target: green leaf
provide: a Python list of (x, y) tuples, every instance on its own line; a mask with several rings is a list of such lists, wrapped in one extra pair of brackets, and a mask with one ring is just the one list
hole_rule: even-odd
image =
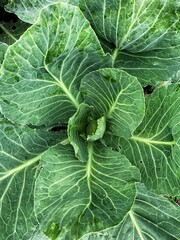
[(136, 78), (132, 76), (121, 70), (108, 68), (110, 69), (102, 69), (91, 73), (85, 76), (82, 82), (81, 86), (81, 90), (83, 94), (86, 103), (95, 107), (95, 116), (100, 119), (103, 115), (106, 119), (106, 129), (114, 135), (126, 137), (130, 137), (132, 133), (137, 127), (141, 122), (144, 115), (144, 97), (141, 85), (139, 83)]
[(40, 223), (41, 230), (45, 232), (54, 224), (60, 228), (60, 236), (56, 239), (77, 239), (87, 233), (94, 231), (98, 231), (116, 224), (120, 222), (131, 207), (134, 200), (135, 192), (135, 186), (134, 182), (138, 181), (139, 177), (139, 172), (135, 167), (131, 166), (128, 160), (122, 155), (111, 150), (111, 148), (106, 148), (101, 144), (97, 142), (93, 143), (88, 143), (88, 162), (81, 162), (74, 157), (74, 151), (70, 145), (62, 146), (60, 144), (50, 149), (42, 157), (42, 164), (43, 168), (40, 173), (36, 182), (35, 199), (35, 208), (36, 214)]
[(106, 120), (104, 116), (100, 118), (97, 121), (93, 120), (88, 126), (88, 127), (92, 125), (95, 125), (95, 128), (93, 132), (90, 131), (88, 135), (87, 136), (87, 141), (94, 141), (98, 140), (102, 138), (105, 132), (106, 128)]
[(80, 6), (88, 20), (90, 21), (93, 28), (97, 34), (102, 44), (103, 48), (112, 53), (114, 67), (122, 69), (137, 77), (140, 82), (144, 85), (155, 85), (159, 81), (169, 81), (174, 75), (177, 81), (176, 75), (180, 65), (180, 58), (179, 54), (180, 50), (180, 36), (179, 32), (180, 6), (176, 0), (162, 0), (151, 1), (153, 0), (139, 1), (130, 0), (124, 1), (109, 0), (101, 1), (95, 1), (85, 0), (80, 0)]
[(88, 122), (88, 117), (91, 112), (93, 108), (86, 104), (82, 103), (76, 113), (69, 119), (68, 126), (68, 135), (70, 143), (73, 147), (75, 152), (75, 156), (81, 161), (83, 161), (87, 162), (88, 160), (87, 142), (86, 139), (86, 129)]
[(84, 103), (81, 103), (77, 112), (69, 119), (68, 126), (68, 135), (70, 144), (74, 147), (75, 155), (80, 161), (85, 161), (85, 163), (88, 159), (88, 153), (87, 148), (89, 140), (91, 142), (92, 142), (102, 138), (104, 134), (106, 127), (106, 121), (104, 117), (103, 117), (99, 119), (93, 119), (93, 107), (88, 105)]
[[(175, 35), (177, 30), (179, 30), (179, 5), (176, 0), (165, 0), (163, 1), (159, 0), (153, 1), (149, 0), (145, 1), (136, 1), (132, 0), (124, 1), (109, 0), (101, 1), (94, 1), (86, 0), (80, 0), (80, 6), (88, 20), (90, 21), (97, 35), (109, 42), (114, 44), (117, 49), (126, 50), (131, 52), (135, 52), (148, 51), (156, 48), (156, 47), (160, 42), (164, 45), (163, 40), (170, 32)], [(173, 37), (171, 35), (171, 40)]]
[(6, 240), (10, 239), (15, 240), (19, 239), (24, 240), (31, 239), (38, 224), (34, 212), (34, 187), (35, 181), (41, 167), (39, 163), (42, 153), (46, 151), (50, 146), (55, 144), (60, 141), (61, 135), (41, 130), (37, 130), (26, 127), (22, 127), (14, 126), (6, 120), (1, 118), (0, 121), (0, 239)]
[(101, 66), (109, 66), (111, 60), (109, 56), (105, 56), (96, 36), (89, 24), (77, 7), (72, 6), (64, 3), (58, 3), (44, 8), (37, 22), (25, 32), (21, 38), (14, 44), (8, 48), (2, 67), (1, 86), (2, 111), (5, 116), (12, 121), (17, 123), (26, 124), (55, 126), (59, 123), (67, 123), (69, 118), (74, 114), (79, 106), (81, 99), (79, 92), (79, 88), (80, 82), (84, 75), (92, 71), (97, 69)]
[(179, 163), (180, 149), (179, 145), (180, 137), (180, 108), (179, 110), (180, 102), (180, 92), (179, 84), (171, 84), (171, 85), (162, 87), (157, 89), (150, 95), (146, 99), (146, 112), (142, 123), (136, 130), (131, 138), (129, 139), (120, 138), (115, 140), (114, 138), (110, 139), (107, 135), (105, 142), (109, 145), (113, 144), (120, 147), (122, 152), (130, 161), (134, 165), (140, 169), (142, 182), (151, 190), (161, 194), (176, 196), (180, 193), (180, 161)]
[(171, 39), (168, 38), (162, 42), (165, 44), (158, 47), (157, 45), (156, 50), (144, 52), (136, 53), (132, 53), (125, 51), (120, 52), (117, 56), (114, 66), (118, 68), (122, 69), (126, 71), (130, 74), (137, 77), (140, 82), (144, 85), (156, 85), (158, 81), (177, 81), (179, 77), (178, 72), (180, 68), (180, 54), (179, 56), (180, 48), (180, 32), (177, 32), (176, 35), (171, 34), (173, 38)]
[[(57, 0), (39, 0), (41, 1), (35, 0), (12, 0), (14, 1), (9, 0), (7, 6), (6, 4), (5, 9), (9, 12), (11, 12), (17, 15), (18, 17), (19, 18), (25, 22), (32, 24), (37, 20), (40, 12), (42, 8), (47, 6), (58, 2)], [(74, 5), (78, 5), (78, 0), (61, 0), (61, 2), (69, 3)]]
[(81, 238), (81, 240), (120, 240), (145, 240), (154, 239), (161, 240), (159, 239), (168, 240), (176, 240), (180, 239), (180, 234), (179, 230), (180, 222), (180, 209), (178, 206), (174, 205), (166, 199), (150, 192), (142, 185), (138, 183), (137, 188), (138, 191), (135, 202), (132, 208), (128, 213), (124, 220), (119, 225), (108, 230), (108, 229), (99, 233), (94, 233)]

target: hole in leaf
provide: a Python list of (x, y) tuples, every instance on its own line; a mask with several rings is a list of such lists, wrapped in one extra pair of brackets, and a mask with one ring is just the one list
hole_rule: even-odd
[(116, 152), (119, 152), (120, 150), (120, 148), (116, 147), (118, 148), (113, 147), (112, 150)]
[(174, 197), (166, 195), (163, 196), (163, 197), (168, 199), (171, 203), (176, 204), (180, 206), (180, 198), (176, 196)]
[(16, 28), (15, 24), (12, 28), (12, 30), (15, 30)]
[(153, 88), (153, 87), (149, 85), (143, 88), (144, 90), (144, 95), (146, 96), (152, 93), (154, 89)]

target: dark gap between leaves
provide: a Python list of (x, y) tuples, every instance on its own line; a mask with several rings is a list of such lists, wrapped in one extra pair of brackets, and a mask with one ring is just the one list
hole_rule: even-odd
[(56, 126), (50, 129), (50, 130), (55, 132), (56, 131), (66, 130), (68, 128), (65, 126)]
[(0, 7), (0, 22), (4, 21), (2, 22), (8, 22), (13, 21), (14, 23), (18, 21), (18, 18), (15, 14), (11, 13), (5, 11), (3, 7)]
[(180, 199), (176, 197), (172, 198), (171, 196), (164, 195), (163, 197), (168, 199), (170, 202), (175, 203), (180, 206)]

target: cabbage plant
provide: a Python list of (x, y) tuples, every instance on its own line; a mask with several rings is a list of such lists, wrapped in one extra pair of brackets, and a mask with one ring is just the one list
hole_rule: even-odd
[[(180, 240), (180, 114), (180, 21), (180, 2), (176, 0), (129, 0), (125, 1), (109, 0), (100, 1), (78, 0), (67, 1), (47, 0), (32, 1), (16, 0), (12, 1), (2, 1), (0, 8), (3, 13), (0, 22), (0, 240), (168, 240)], [(8, 23), (7, 16), (11, 19)]]

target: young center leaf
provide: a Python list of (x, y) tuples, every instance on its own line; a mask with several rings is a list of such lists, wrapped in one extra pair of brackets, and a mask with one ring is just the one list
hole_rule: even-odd
[(168, 240), (175, 240), (180, 239), (179, 224), (180, 226), (180, 209), (177, 205), (173, 204), (165, 198), (156, 194), (151, 193), (145, 188), (143, 184), (137, 184), (137, 193), (134, 205), (120, 224), (115, 227), (105, 230), (99, 233), (94, 233), (81, 238), (81, 240), (120, 240), (145, 240), (154, 239), (161, 240), (159, 239)]
[(69, 119), (68, 126), (68, 137), (70, 142), (74, 149), (75, 155), (80, 161), (84, 161), (87, 162), (88, 160), (88, 153), (86, 137), (86, 131), (88, 122), (88, 118), (93, 109), (94, 108), (86, 104), (82, 103), (76, 113)]
[(136, 78), (132, 76), (121, 70), (107, 68), (109, 69), (101, 69), (93, 72), (85, 76), (82, 82), (81, 86), (81, 90), (84, 97), (86, 103), (94, 107), (95, 116), (98, 118), (104, 117), (106, 120), (106, 131), (118, 136), (130, 137), (132, 133), (137, 127), (141, 122), (144, 115), (144, 97), (141, 85), (139, 83)]
[(163, 1), (159, 0), (133, 1), (134, 0), (122, 1), (111, 0), (99, 1), (95, 1), (85, 0), (80, 0), (80, 6), (101, 41), (104, 48), (111, 52), (113, 57), (114, 66), (118, 68), (123, 69), (133, 75), (138, 77), (142, 84), (146, 85), (147, 83), (155, 84), (159, 81), (164, 81), (168, 80), (179, 70), (180, 60), (179, 52), (180, 48), (179, 21), (180, 17), (179, 12), (179, 5), (176, 0), (167, 0)]
[(25, 124), (42, 125), (44, 124), (53, 126), (59, 123), (67, 123), (70, 116), (74, 114), (79, 105), (80, 99), (79, 87), (80, 82), (84, 75), (103, 66), (109, 65), (110, 57), (105, 55), (95, 34), (88, 22), (78, 8), (64, 3), (58, 3), (44, 8), (37, 22), (24, 33), (21, 38), (8, 48), (1, 70), (1, 78), (0, 82), (1, 90), (1, 105), (3, 114), (9, 119), (14, 122)]
[(110, 144), (113, 142), (121, 147), (122, 152), (130, 161), (134, 165), (140, 169), (142, 182), (151, 190), (161, 194), (173, 196), (180, 194), (180, 163), (179, 159), (180, 153), (179, 149), (180, 134), (179, 130), (180, 98), (179, 84), (171, 84), (171, 85), (162, 87), (157, 89), (150, 95), (146, 99), (146, 112), (143, 121), (133, 134), (133, 136), (129, 139), (121, 138), (115, 143), (114, 139), (111, 140), (106, 137), (106, 143)]
[(69, 141), (74, 148), (75, 154), (77, 158), (81, 161), (88, 161), (88, 146), (89, 142), (93, 142), (98, 140), (102, 138), (105, 132), (106, 128), (106, 121), (105, 117), (102, 117), (98, 119), (94, 116), (94, 111), (93, 113), (94, 108), (84, 103), (82, 103), (79, 108), (77, 112), (69, 119), (68, 126), (68, 133)]
[(36, 183), (35, 198), (35, 209), (37, 217), (40, 223), (41, 230), (52, 240), (52, 235), (56, 235), (56, 239), (78, 239), (85, 234), (94, 231), (101, 230), (119, 223), (130, 209), (134, 200), (135, 192), (135, 186), (134, 182), (138, 181), (140, 176), (138, 170), (130, 164), (126, 157), (117, 152), (113, 152), (111, 148), (106, 148), (99, 142), (88, 142), (88, 161), (82, 162), (74, 156), (74, 151), (71, 145), (63, 146), (60, 144), (50, 149), (42, 157), (42, 170), (39, 175)]
[(61, 140), (61, 135), (43, 130), (37, 130), (26, 127), (20, 127), (13, 125), (2, 117), (0, 117), (0, 239), (6, 240), (8, 239), (15, 240), (19, 239), (26, 240), (31, 238), (38, 224), (34, 212), (34, 184), (39, 171), (39, 161), (43, 152), (45, 152), (50, 146), (55, 144)]

